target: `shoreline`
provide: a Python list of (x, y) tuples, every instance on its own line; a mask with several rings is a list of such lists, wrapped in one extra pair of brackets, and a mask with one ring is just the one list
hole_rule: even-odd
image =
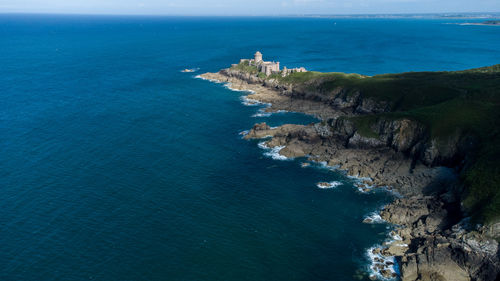
[[(277, 106), (273, 103), (273, 99), (281, 100), (277, 92), (268, 90), (257, 86), (252, 87), (252, 85), (240, 80), (237, 88), (233, 88), (234, 82), (224, 81), (220, 74), (206, 73), (194, 77), (218, 84), (224, 84), (224, 87), (232, 91), (241, 92), (246, 92), (249, 94), (243, 97), (243, 105), (250, 106), (264, 105), (263, 111), (271, 114), (273, 113), (285, 111), (282, 104)], [(392, 280), (399, 276), (399, 269), (397, 265), (395, 256), (385, 256), (380, 253), (387, 245), (391, 245), (400, 241), (395, 236), (392, 229), (382, 244), (376, 244), (366, 250), (366, 255), (370, 262), (366, 267), (369, 269), (368, 276), (371, 280)], [(332, 166), (325, 161), (318, 161), (309, 156), (307, 160), (321, 165), (328, 170), (346, 172), (346, 177), (355, 180), (354, 186), (360, 193), (367, 193), (372, 191), (376, 188), (386, 188), (386, 191), (391, 193), (397, 197), (399, 194), (390, 188), (373, 185), (373, 181), (371, 178), (361, 177), (358, 175), (349, 175), (347, 170), (338, 169), (338, 165)], [(267, 146), (268, 139), (274, 137), (271, 135), (264, 135), (257, 138), (261, 141), (257, 144), (261, 149), (265, 150), (264, 155), (279, 161), (293, 160), (296, 157), (289, 157), (280, 153), (287, 146), (283, 145)], [(374, 224), (387, 224), (396, 227), (380, 217), (380, 208), (371, 212), (364, 217), (363, 223)], [(334, 182), (330, 183), (317, 183), (317, 188), (335, 188), (343, 184), (339, 182)], [(318, 116), (316, 110), (301, 112), (300, 113), (311, 115), (321, 120), (321, 116)], [(244, 140), (251, 130), (245, 130), (243, 136)], [(370, 221), (367, 221), (367, 217), (376, 217)], [(269, 129), (277, 129), (282, 126), (277, 126)], [(298, 112), (296, 111), (291, 111), (285, 110), (289, 112)], [(290, 105), (288, 108), (294, 107)], [(320, 185), (325, 184), (325, 186)]]
[[(268, 105), (263, 111), (270, 113), (282, 110), (308, 114), (320, 119), (319, 123), (304, 125), (287, 124), (272, 128), (265, 123), (255, 124), (242, 138), (247, 139), (265, 139), (258, 144), (267, 147), (276, 159), (287, 158), (306, 157), (308, 161), (320, 163), (324, 162), (327, 168), (346, 171), (346, 176), (359, 179), (359, 183), (354, 185), (362, 192), (368, 192), (377, 188), (384, 188), (401, 196), (379, 210), (375, 210), (376, 216), (393, 227), (385, 243), (367, 249), (367, 254), (371, 261), (369, 268), (376, 273), (368, 275), (371, 280), (390, 280), (396, 278), (397, 273), (402, 280), (432, 280), (434, 271), (445, 280), (462, 281), (470, 281), (470, 276), (482, 276), (478, 280), (489, 280), (495, 274), (497, 261), (483, 262), (484, 257), (492, 257), (498, 249), (498, 243), (478, 235), (474, 231), (470, 231), (466, 221), (457, 221), (453, 219), (457, 201), (455, 190), (459, 188), (458, 176), (453, 169), (441, 166), (431, 167), (415, 163), (394, 149), (379, 145), (371, 146), (347, 147), (332, 130), (332, 124), (344, 116), (351, 116), (353, 114), (320, 101), (298, 98), (288, 94), (285, 86), (226, 69), (216, 73), (206, 73), (196, 77), (225, 85), (229, 90), (248, 92), (244, 99)], [(436, 195), (426, 195), (426, 188), (431, 187), (441, 191)], [(371, 142), (356, 134), (350, 139), (354, 139), (359, 143)], [(458, 264), (470, 262), (465, 269)], [(374, 223), (365, 218), (363, 222)]]

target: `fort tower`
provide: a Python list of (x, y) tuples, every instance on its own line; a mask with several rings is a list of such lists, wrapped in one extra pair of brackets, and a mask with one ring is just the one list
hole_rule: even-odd
[(262, 58), (262, 53), (258, 51), (257, 51), (254, 56), (254, 60), (255, 64), (259, 64), (258, 63), (263, 61)]

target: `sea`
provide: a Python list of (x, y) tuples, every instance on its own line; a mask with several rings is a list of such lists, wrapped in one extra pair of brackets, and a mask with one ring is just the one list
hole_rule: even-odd
[[(287, 123), (306, 124), (319, 121), (313, 117), (290, 112), (259, 114), (265, 105), (247, 106), (243, 98), (247, 93), (232, 91), (225, 86), (196, 78), (200, 73), (217, 71), (261, 51), (265, 60), (280, 61), (282, 66), (307, 68), (316, 71), (359, 73), (367, 75), (413, 71), (460, 70), (500, 63), (500, 26), (463, 26), (449, 23), (480, 21), (448, 19), (394, 19), (267, 17), (172, 17), (2, 14), (0, 18), (0, 280), (163, 280), (182, 281), (215, 280), (337, 280), (367, 280), (372, 274), (368, 249), (385, 241), (392, 227), (382, 222), (367, 224), (361, 222), (396, 197), (384, 190), (362, 193), (354, 185), (356, 179), (318, 163), (302, 168), (305, 159), (285, 159), (256, 141), (243, 140), (240, 133), (261, 122), (276, 126)], [(318, 182), (330, 182), (329, 188), (318, 188)], [(185, 68), (196, 69), (194, 73), (182, 73)]]

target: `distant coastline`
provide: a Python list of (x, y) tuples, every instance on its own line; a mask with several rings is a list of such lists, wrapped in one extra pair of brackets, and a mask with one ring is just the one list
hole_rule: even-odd
[(413, 19), (472, 19), (495, 20), (500, 18), (500, 12), (491, 12), (489, 13), (427, 13), (405, 14), (366, 14), (338, 15), (323, 15), (319, 14), (301, 15), (290, 15), (292, 16), (301, 17), (324, 18), (346, 18), (350, 19), (354, 18), (367, 19), (400, 19), (404, 18)]
[(456, 24), (466, 26), (466, 25), (483, 26), (500, 26), (500, 20), (490, 20), (486, 21), (477, 23), (454, 23)]

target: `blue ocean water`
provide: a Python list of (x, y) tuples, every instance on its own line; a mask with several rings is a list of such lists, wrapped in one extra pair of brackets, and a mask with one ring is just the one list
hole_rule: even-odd
[[(300, 168), (300, 160), (278, 161), (264, 155), (256, 141), (244, 141), (239, 134), (257, 122), (267, 121), (274, 126), (286, 123), (309, 123), (315, 119), (300, 114), (286, 113), (263, 117), (252, 117), (259, 108), (242, 106), (241, 93), (195, 78), (196, 73), (181, 73), (180, 69), (199, 67), (201, 72), (216, 71), (260, 49), (266, 59), (279, 60), (288, 67), (303, 66), (311, 70), (353, 72), (371, 75), (379, 73), (427, 70), (457, 70), (500, 63), (500, 27), (448, 25), (455, 20), (370, 19), (139, 17), (0, 15), (0, 280), (356, 280), (367, 267), (366, 249), (385, 240), (389, 226), (362, 224), (363, 217), (390, 201), (392, 195), (382, 192), (364, 194), (357, 192), (350, 180), (341, 174), (317, 167)], [(339, 181), (344, 184), (334, 189), (320, 189), (315, 186), (318, 181)]]

